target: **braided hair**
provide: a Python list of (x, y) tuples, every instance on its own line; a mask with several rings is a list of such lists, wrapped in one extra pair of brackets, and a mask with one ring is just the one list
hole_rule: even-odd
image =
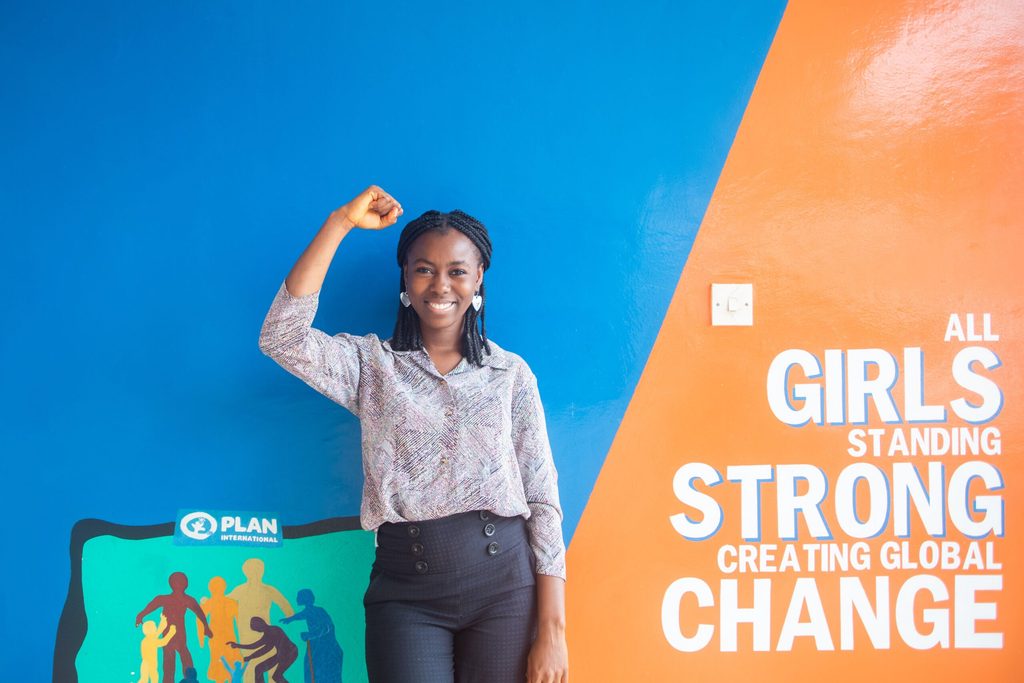
[[(454, 228), (470, 239), (479, 252), (484, 271), (490, 266), (492, 246), (486, 227), (475, 218), (457, 209), (447, 213), (429, 210), (406, 225), (400, 236), (397, 248), (397, 260), (400, 270), (400, 291), (406, 291), (405, 268), (408, 252), (415, 240), (426, 232), (445, 234)], [(484, 352), (491, 355), (491, 349), (487, 341), (484, 320), (486, 301), (483, 282), (478, 293), (485, 300), (478, 311), (470, 306), (464, 316), (461, 346), (462, 353), (470, 363), (481, 365)], [(400, 302), (394, 331), (390, 343), (393, 350), (419, 350), (423, 345), (418, 316), (412, 307), (405, 307)]]

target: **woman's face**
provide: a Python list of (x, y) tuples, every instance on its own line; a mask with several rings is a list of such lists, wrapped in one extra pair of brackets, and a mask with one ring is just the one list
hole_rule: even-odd
[(461, 333), (464, 316), (482, 282), (483, 268), (478, 250), (471, 240), (458, 230), (451, 229), (446, 233), (427, 232), (416, 239), (409, 249), (404, 273), (407, 293), (411, 301), (411, 306), (419, 316), (421, 329), (428, 328), (439, 331), (454, 327), (457, 334)]

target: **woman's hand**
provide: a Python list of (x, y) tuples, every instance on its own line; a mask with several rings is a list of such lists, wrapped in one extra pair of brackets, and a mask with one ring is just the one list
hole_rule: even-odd
[(288, 293), (295, 297), (305, 296), (321, 290), (329, 266), (342, 240), (355, 227), (378, 230), (393, 225), (403, 212), (401, 205), (392, 197), (378, 186), (372, 185), (348, 203), (337, 208), (331, 212), (318, 233), (296, 262), (285, 281)]
[(375, 185), (371, 185), (359, 195), (341, 208), (336, 211), (356, 227), (367, 229), (381, 229), (394, 225), (403, 212), (401, 205), (380, 187)]
[(534, 642), (529, 653), (527, 665), (527, 683), (568, 683), (568, 653), (564, 632), (547, 631), (541, 630)]

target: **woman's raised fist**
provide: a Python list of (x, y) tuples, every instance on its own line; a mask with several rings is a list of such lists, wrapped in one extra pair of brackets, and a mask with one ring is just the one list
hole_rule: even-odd
[(341, 214), (357, 227), (367, 229), (382, 229), (395, 224), (403, 212), (401, 205), (390, 195), (378, 186), (373, 184), (341, 208)]

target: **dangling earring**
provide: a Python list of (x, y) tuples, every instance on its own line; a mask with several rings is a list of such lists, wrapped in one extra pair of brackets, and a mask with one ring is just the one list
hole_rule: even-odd
[(473, 297), (471, 302), (473, 307), (477, 311), (479, 311), (482, 305), (483, 298), (477, 292)]
[(411, 300), (407, 294), (406, 291), (402, 291), (399, 298), (401, 302), (404, 307), (409, 307), (411, 304)]

